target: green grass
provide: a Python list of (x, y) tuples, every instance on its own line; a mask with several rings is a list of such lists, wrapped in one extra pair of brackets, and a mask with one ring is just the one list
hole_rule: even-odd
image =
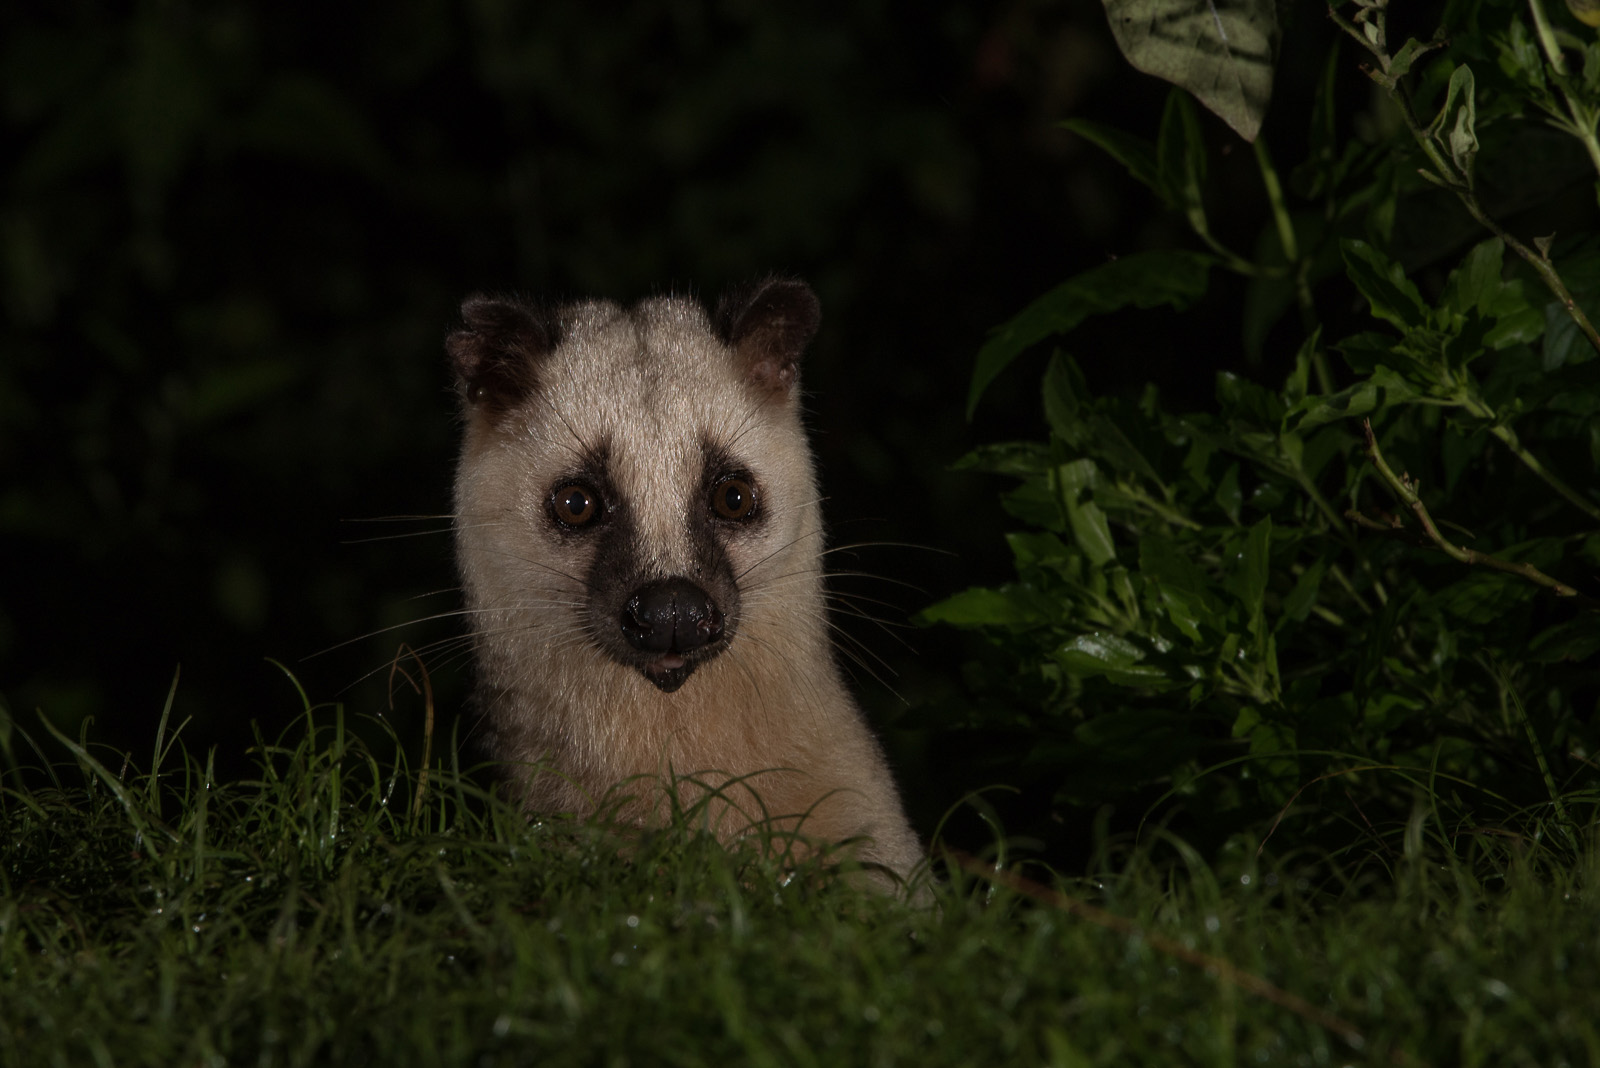
[(358, 741), (339, 714), (308, 715), (278, 743), (257, 745), (258, 778), (221, 784), (167, 738), (157, 739), (153, 775), (69, 741), (77, 761), (21, 780), (21, 726), (0, 717), (6, 771), (0, 789), (0, 1065), (591, 1064), (750, 1065), (1600, 1064), (1600, 862), (1593, 846), (1564, 858), (1529, 841), (1438, 834), (1426, 803), (1397, 835), (1393, 857), (1360, 869), (1291, 851), (1281, 827), (1265, 860), (1243, 840), (1207, 863), (1180, 842), (1154, 833), (1138, 849), (1108, 850), (1103, 873), (1058, 883), (1065, 901), (1038, 884), (1007, 887), (952, 866), (926, 908), (850, 887), (816, 861), (787, 874), (755, 848), (727, 852), (694, 830), (692, 811), (668, 830), (635, 837), (567, 820), (529, 823), (449, 768), (435, 768), (418, 813), (414, 776)]

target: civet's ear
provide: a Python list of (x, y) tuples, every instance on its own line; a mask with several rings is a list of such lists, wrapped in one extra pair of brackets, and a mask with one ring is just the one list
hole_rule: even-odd
[(495, 417), (521, 402), (537, 384), (538, 366), (560, 341), (559, 321), (545, 309), (517, 300), (476, 294), (468, 297), (461, 306), (462, 327), (446, 336), (446, 350), (467, 408)]
[(729, 290), (719, 301), (712, 319), (720, 339), (733, 350), (742, 367), (745, 379), (758, 393), (780, 399), (794, 395), (801, 355), (820, 327), (821, 306), (810, 286), (798, 280), (770, 277)]

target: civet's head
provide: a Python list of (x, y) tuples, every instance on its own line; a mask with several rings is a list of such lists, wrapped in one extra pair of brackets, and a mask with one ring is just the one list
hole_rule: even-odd
[[(468, 602), (482, 642), (517, 642), (520, 660), (583, 646), (600, 662), (636, 673), (670, 694), (767, 614), (816, 593), (821, 534), (814, 475), (798, 412), (798, 361), (821, 321), (816, 295), (801, 281), (772, 279), (727, 294), (710, 317), (695, 300), (659, 297), (625, 309), (607, 301), (543, 308), (513, 300), (473, 296), (462, 307), (463, 326), (446, 340), (462, 398), (466, 427), (456, 486), (457, 537)], [(807, 599), (802, 611), (821, 611)]]

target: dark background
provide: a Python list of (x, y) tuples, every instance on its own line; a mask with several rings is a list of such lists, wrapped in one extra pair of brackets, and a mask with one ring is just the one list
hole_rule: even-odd
[[(456, 710), (466, 682), (453, 619), (418, 622), (457, 606), (446, 519), (448, 509), (456, 427), (441, 345), (462, 295), (476, 289), (630, 299), (669, 289), (713, 299), (723, 286), (774, 270), (807, 278), (823, 298), (824, 324), (804, 377), (834, 542), (901, 542), (834, 562), (901, 581), (852, 587), (897, 605), (876, 611), (892, 622), (955, 590), (1009, 573), (998, 481), (946, 469), (974, 443), (1040, 434), (1037, 355), (1002, 376), (969, 426), (961, 415), (973, 357), (986, 332), (1071, 273), (1144, 246), (1182, 244), (1181, 224), (1096, 149), (1054, 126), (1065, 117), (1093, 117), (1153, 137), (1167, 88), (1120, 61), (1098, 2), (772, 4), (709, 0), (601, 5), (575, 0), (410, 0), (351, 7), (176, 2), (9, 5), (0, 17), (4, 174), (0, 229), (0, 696), (30, 731), (38, 709), (68, 732), (93, 716), (92, 739), (146, 753), (175, 668), (183, 668), (175, 708), (191, 752), (216, 744), (222, 764), (242, 758), (252, 719), (273, 737), (301, 707), (278, 659), (313, 699), (375, 714), (398, 643), (446, 643), (427, 657), (442, 712)], [(912, 629), (905, 647), (873, 625), (848, 624), (891, 668), (857, 681), (903, 772), (924, 834), (962, 778), (917, 719), (930, 696), (960, 694), (958, 636)], [(1179, 337), (1165, 312), (1089, 324), (1072, 345), (1099, 390), (1157, 381), (1177, 406), (1204, 403), (1217, 368), (1245, 369), (1235, 318), (1197, 348), (1204, 308)], [(1333, 37), (1315, 4), (1286, 26), (1284, 65), (1265, 135), (1285, 170), (1299, 158), (1313, 80)], [(1218, 231), (1248, 251), (1265, 220), (1233, 215), (1233, 203), (1259, 204), (1249, 148), (1208, 117)], [(418, 703), (409, 698), (391, 716), (403, 739), (419, 736)], [(1349, 95), (1368, 92), (1352, 68)]]

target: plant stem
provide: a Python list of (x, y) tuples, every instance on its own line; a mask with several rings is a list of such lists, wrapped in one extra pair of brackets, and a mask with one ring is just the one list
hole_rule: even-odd
[[(1293, 276), (1303, 326), (1308, 335), (1316, 328), (1316, 312), (1308, 278), (1309, 262), (1302, 259), (1292, 221), (1288, 211), (1280, 180), (1267, 152), (1264, 139), (1258, 137), (1253, 145), (1255, 155), (1272, 210), (1280, 244)], [(1318, 380), (1319, 389), (1324, 393), (1333, 393), (1334, 387), (1324, 354), (1320, 348), (1312, 352), (1312, 366)]]
[(1143, 504), (1161, 519), (1175, 526), (1193, 530), (1202, 530), (1204, 526), (1173, 508), (1157, 500), (1138, 486), (1119, 482), (1118, 489), (1131, 498)]
[(1295, 479), (1302, 489), (1330, 522), (1334, 529), (1342, 533), (1347, 533), (1343, 525), (1340, 521), (1341, 516), (1325, 499), (1312, 481), (1296, 466), (1292, 472)]
[(1508, 449), (1525, 465), (1547, 483), (1555, 491), (1592, 518), (1600, 521), (1600, 507), (1582, 497), (1558, 476), (1544, 467), (1537, 457), (1520, 445), (1514, 431), (1502, 424), (1491, 427), (1491, 433), (1505, 444)]
[(1244, 277), (1271, 277), (1277, 273), (1270, 268), (1264, 268), (1230, 250), (1210, 233), (1208, 228), (1195, 224), (1191, 218), (1191, 228), (1196, 234), (1222, 261), (1222, 266)]
[(1600, 521), (1600, 506), (1584, 497), (1568, 485), (1557, 475), (1545, 467), (1540, 460), (1520, 444), (1520, 440), (1511, 428), (1499, 422), (1494, 409), (1464, 390), (1455, 401), (1473, 415), (1491, 423), (1490, 433), (1502, 442), (1514, 456), (1560, 495), (1593, 519)]
[(1540, 0), (1529, 0), (1529, 8), (1535, 27), (1536, 35), (1552, 69), (1557, 75), (1564, 78), (1567, 72), (1565, 61)]
[[(1345, 591), (1367, 615), (1373, 615), (1373, 609), (1355, 588), (1349, 578), (1336, 563), (1329, 567), (1328, 571)], [(1386, 591), (1374, 580), (1373, 591), (1380, 605), (1387, 603)]]

